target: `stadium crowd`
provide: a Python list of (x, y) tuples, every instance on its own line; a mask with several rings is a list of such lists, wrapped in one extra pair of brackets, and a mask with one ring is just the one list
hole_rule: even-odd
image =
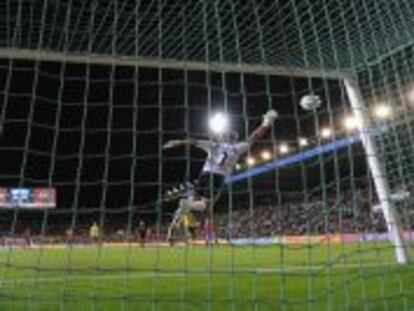
[[(386, 232), (386, 226), (382, 213), (372, 208), (372, 201), (366, 193), (362, 192), (352, 197), (346, 197), (341, 200), (315, 200), (305, 203), (286, 203), (281, 205), (259, 204), (252, 207), (236, 203), (232, 211), (223, 209), (214, 215), (214, 225), (205, 223), (205, 215), (195, 215), (197, 220), (193, 238), (202, 239), (206, 236), (206, 230), (214, 232), (214, 237), (222, 239), (251, 238), (267, 237), (285, 235), (309, 235), (334, 233)], [(162, 223), (157, 225), (146, 219), (137, 219), (128, 227), (120, 221), (113, 223), (108, 221), (102, 228), (90, 222), (79, 223), (73, 230), (68, 226), (54, 224), (38, 229), (31, 227), (27, 222), (22, 224), (17, 223), (10, 233), (10, 225), (3, 222), (0, 226), (0, 245), (7, 245), (9, 241), (18, 240), (22, 243), (29, 240), (33, 243), (40, 244), (52, 244), (57, 243), (80, 244), (99, 242), (144, 242), (148, 243), (165, 240), (169, 218), (165, 217)], [(412, 200), (408, 200), (401, 218), (405, 229), (414, 229), (414, 212)], [(179, 234), (178, 239), (186, 239), (185, 234)]]
[[(294, 203), (287, 203), (279, 206), (270, 204), (255, 205), (253, 208), (245, 206), (224, 214), (217, 218), (220, 224), (221, 235), (227, 234), (232, 238), (259, 237), (266, 237), (278, 235), (306, 235), (332, 233), (385, 232), (387, 228), (382, 212), (374, 207), (371, 194), (365, 190), (357, 192), (352, 196), (348, 193), (340, 200), (333, 198), (325, 200), (312, 200), (308, 202)], [(403, 228), (409, 230), (414, 230), (414, 201), (412, 197), (397, 204)]]

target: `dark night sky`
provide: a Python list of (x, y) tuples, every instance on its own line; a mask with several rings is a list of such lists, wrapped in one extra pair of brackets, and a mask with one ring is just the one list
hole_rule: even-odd
[[(298, 136), (315, 137), (316, 128), (332, 124), (333, 120), (344, 113), (344, 93), (337, 81), (269, 76), (212, 73), (127, 67), (97, 66), (0, 60), (0, 83), (3, 132), (0, 138), (0, 182), (2, 186), (52, 186), (58, 189), (58, 210), (73, 216), (73, 208), (81, 214), (95, 208), (110, 213), (120, 213), (132, 206), (138, 206), (138, 211), (143, 209), (142, 204), (155, 201), (159, 189), (164, 190), (182, 181), (189, 166), (189, 179), (196, 178), (202, 163), (203, 153), (190, 148), (188, 156), (185, 148), (160, 153), (160, 145), (171, 138), (206, 137), (207, 111), (228, 110), (233, 126), (243, 138), (259, 124), (261, 116), (269, 107), (277, 109), (280, 115), (272, 134), (267, 136), (253, 151), (277, 145), (280, 141), (288, 142), (294, 148)], [(325, 156), (322, 172), (320, 158), (309, 161), (304, 165), (299, 165), (255, 179), (253, 185), (257, 190), (272, 195), (292, 192), (317, 190), (323, 179), (326, 186), (335, 181), (333, 177), (366, 176), (365, 168), (358, 159), (362, 154), (359, 147), (355, 146), (348, 150)], [(298, 108), (297, 101), (310, 90), (321, 95), (325, 103), (317, 117)], [(349, 170), (351, 163), (359, 165), (354, 173)], [(335, 161), (339, 163), (339, 174), (333, 170)], [(243, 193), (246, 189), (243, 184), (235, 189)], [(153, 205), (145, 207), (152, 212), (156, 211), (157, 207)], [(334, 184), (328, 191), (334, 191), (339, 184)], [(349, 187), (346, 180), (340, 187)]]

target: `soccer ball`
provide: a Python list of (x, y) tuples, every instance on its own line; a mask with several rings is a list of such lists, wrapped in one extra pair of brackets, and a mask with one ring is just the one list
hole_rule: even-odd
[(318, 95), (314, 95), (310, 94), (311, 95), (306, 95), (302, 97), (299, 104), (305, 110), (314, 110), (318, 109), (321, 105), (322, 102), (320, 97)]

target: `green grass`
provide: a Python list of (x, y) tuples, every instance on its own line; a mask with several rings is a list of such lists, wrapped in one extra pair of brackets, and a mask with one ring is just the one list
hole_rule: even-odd
[(1, 250), (0, 310), (218, 310), (399, 310), (414, 310), (414, 265), (393, 265), (393, 251), (389, 243), (356, 243), (352, 244), (324, 244), (309, 246), (230, 247), (226, 246), (206, 248), (202, 246), (178, 247), (151, 247), (144, 249), (137, 247), (92, 247), (55, 249)]

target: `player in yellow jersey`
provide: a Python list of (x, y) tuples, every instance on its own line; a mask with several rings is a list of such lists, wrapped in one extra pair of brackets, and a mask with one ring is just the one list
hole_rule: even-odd
[(187, 241), (192, 240), (194, 240), (196, 236), (196, 232), (198, 225), (198, 224), (195, 219), (193, 213), (189, 212), (184, 215), (183, 214), (182, 223)]
[(98, 243), (99, 241), (100, 233), (100, 229), (96, 222), (94, 222), (90, 228), (89, 231), (89, 236), (92, 243)]
[(169, 241), (172, 247), (174, 244), (174, 239), (172, 239), (172, 233), (173, 229), (175, 229), (182, 228), (184, 232), (185, 242), (187, 243), (191, 240), (193, 240), (196, 236), (196, 230), (198, 226), (198, 224), (195, 219), (194, 216), (191, 211), (186, 211), (186, 212), (182, 214), (177, 218), (173, 225), (169, 227), (168, 236), (169, 234)]

